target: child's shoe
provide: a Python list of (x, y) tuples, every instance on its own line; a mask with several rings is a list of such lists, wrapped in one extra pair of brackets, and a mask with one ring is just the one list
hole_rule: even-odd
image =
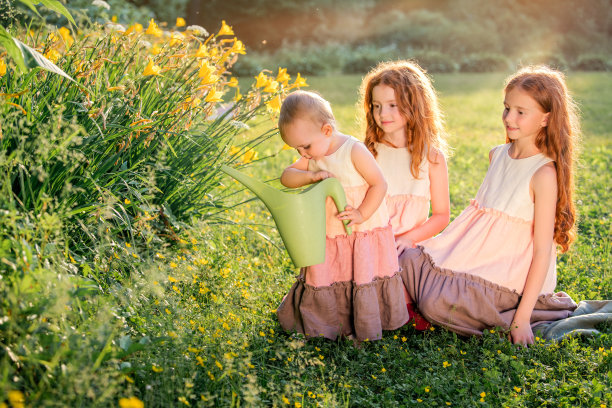
[(431, 325), (414, 307), (414, 303), (407, 303), (407, 308), (409, 315), (409, 319), (407, 323), (412, 322), (414, 328), (419, 331), (424, 331), (430, 329)]

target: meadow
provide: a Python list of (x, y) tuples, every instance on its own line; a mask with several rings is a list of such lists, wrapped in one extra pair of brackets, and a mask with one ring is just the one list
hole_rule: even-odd
[[(41, 74), (28, 76), (30, 94), (13, 96), (3, 107), (4, 153), (0, 162), (3, 180), (0, 294), (0, 406), (142, 407), (193, 406), (307, 406), (612, 407), (612, 325), (600, 327), (602, 334), (593, 338), (569, 338), (557, 343), (538, 339), (530, 348), (515, 347), (493, 329), (481, 338), (461, 338), (437, 326), (422, 334), (408, 325), (356, 348), (350, 340), (301, 339), (281, 330), (274, 311), (297, 274), (263, 205), (235, 182), (210, 170), (222, 162), (242, 166), (243, 172), (273, 182), (296, 155), (272, 132), (273, 116), (248, 114), (274, 107), (275, 89), (267, 93), (241, 85), (253, 78), (240, 79), (242, 94), (254, 90), (241, 109), (242, 120), (252, 126), (244, 134), (222, 114), (215, 118), (210, 88), (200, 95), (203, 110), (193, 111), (193, 99), (186, 99), (191, 78), (197, 88), (206, 76), (196, 75), (178, 51), (165, 49), (156, 59), (160, 66), (175, 66), (164, 76), (136, 77), (151, 61), (138, 56), (134, 39), (106, 37), (94, 43), (91, 60), (78, 61), (78, 52), (58, 61), (70, 74), (96, 72), (82, 79), (98, 98), (83, 100), (74, 108), (69, 101), (79, 99), (77, 87)], [(612, 134), (612, 77), (607, 73), (569, 72), (567, 81), (581, 109), (583, 133), (577, 178), (578, 238), (569, 252), (558, 256), (558, 287), (576, 299), (612, 299), (610, 245)], [(452, 217), (457, 216), (473, 197), (487, 169), (487, 151), (504, 140), (501, 122), (503, 73), (480, 74), (438, 74), (433, 77), (443, 108), (453, 153), (449, 165)], [(309, 77), (307, 84), (331, 101), (342, 131), (358, 136), (358, 75)], [(91, 123), (87, 118), (106, 118), (95, 144), (77, 129), (78, 123)], [(37, 176), (44, 186), (37, 202), (14, 202), (6, 198), (27, 188), (38, 192)], [(37, 149), (36, 130), (48, 127), (55, 136), (43, 150)], [(217, 48), (215, 64), (225, 64), (218, 58), (237, 43), (209, 42), (209, 49)], [(19, 79), (3, 77), (4, 95), (24, 89)], [(51, 193), (82, 203), (60, 208)], [(129, 103), (112, 93), (118, 85), (134, 99)], [(115, 50), (113, 57), (95, 69), (96, 60), (109, 50)], [(45, 173), (69, 180), (66, 184), (46, 182)], [(143, 143), (150, 129), (161, 129), (148, 144)], [(32, 115), (22, 119), (15, 103)], [(198, 114), (212, 118), (198, 126)], [(10, 169), (23, 175), (13, 179)], [(29, 136), (20, 138), (25, 127)]]

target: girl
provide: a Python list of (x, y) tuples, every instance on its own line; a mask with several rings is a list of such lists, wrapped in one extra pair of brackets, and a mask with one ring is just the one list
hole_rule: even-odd
[[(415, 63), (408, 61), (383, 62), (367, 74), (362, 83), (360, 92), (365, 114), (366, 129), (365, 144), (376, 158), (389, 185), (386, 201), (399, 255), (405, 248), (413, 248), (416, 243), (432, 237), (442, 231), (449, 221), (450, 208), (447, 169), (445, 155), (447, 151), (441, 114), (432, 84), (421, 68)], [(432, 216), (428, 218), (431, 201)]]
[[(297, 91), (289, 95), (282, 104), (279, 120), (279, 130), (284, 142), (297, 150), (302, 157), (283, 171), (280, 182), (287, 187), (295, 188), (331, 177), (337, 177), (345, 189), (348, 205), (338, 214), (331, 199), (327, 201), (326, 258), (324, 263), (302, 269), (297, 281), (283, 300), (277, 311), (280, 323), (285, 330), (295, 330), (308, 336), (322, 336), (334, 340), (340, 335), (353, 336), (359, 340), (382, 338), (382, 330), (393, 330), (403, 325), (409, 317), (404, 303), (403, 289), (393, 237), (386, 208), (381, 205), (388, 187), (374, 158), (358, 140), (337, 131), (330, 105), (319, 95), (311, 92)], [(342, 221), (349, 220), (354, 233), (346, 235)]]
[(574, 158), (574, 141), (578, 133), (578, 123), (573, 102), (567, 90), (562, 73), (546, 67), (527, 67), (509, 78), (505, 87), (503, 121), (506, 131), (506, 144), (493, 148), (489, 153), (490, 167), (474, 200), (441, 234), (422, 243), (420, 247), (405, 251), (399, 262), (403, 267), (402, 277), (408, 294), (427, 319), (464, 335), (481, 334), (484, 329), (498, 326), (509, 330), (512, 342), (522, 344), (533, 344), (532, 324), (567, 317), (577, 305), (564, 292), (553, 293), (556, 285), (555, 243), (565, 252), (574, 238), (575, 211), (572, 199)]

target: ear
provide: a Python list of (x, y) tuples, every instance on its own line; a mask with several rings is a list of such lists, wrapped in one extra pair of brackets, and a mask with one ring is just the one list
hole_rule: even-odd
[(548, 123), (549, 115), (550, 117), (550, 112), (547, 112), (544, 116), (542, 120), (541, 125), (543, 127), (547, 127)]
[(332, 135), (334, 130), (332, 125), (328, 123), (326, 123), (322, 126), (321, 130), (323, 134), (327, 137), (331, 136)]

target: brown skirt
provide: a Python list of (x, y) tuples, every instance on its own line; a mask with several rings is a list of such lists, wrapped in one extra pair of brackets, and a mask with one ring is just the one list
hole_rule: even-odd
[[(419, 247), (405, 250), (400, 257), (401, 275), (408, 294), (424, 317), (431, 322), (445, 327), (461, 335), (481, 335), (483, 330), (498, 327), (508, 331), (521, 298), (519, 293), (486, 280), (466, 273), (459, 273), (437, 267), (429, 255)], [(539, 296), (531, 317), (531, 327), (568, 317), (578, 305), (566, 294), (546, 294)]]
[(404, 325), (409, 320), (404, 298), (402, 281), (399, 272), (390, 277), (378, 278), (369, 283), (358, 285), (353, 282), (336, 282), (329, 286), (317, 287), (306, 284), (304, 280), (304, 268), (276, 311), (282, 327), (288, 331), (295, 331), (312, 337), (319, 336), (334, 340), (339, 336), (353, 335), (360, 340), (376, 340), (382, 338), (382, 330), (394, 330)]

